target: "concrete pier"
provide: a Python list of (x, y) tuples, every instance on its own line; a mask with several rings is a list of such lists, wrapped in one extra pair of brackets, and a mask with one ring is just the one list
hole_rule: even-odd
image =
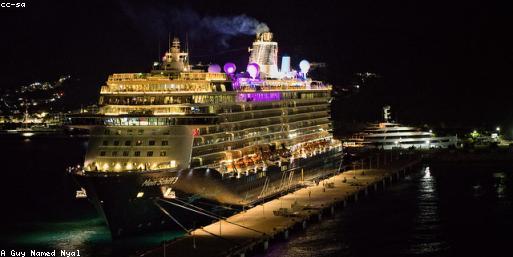
[(387, 181), (391, 184), (394, 177), (398, 178), (406, 172), (412, 171), (411, 167), (420, 164), (420, 159), (395, 161), (390, 163), (388, 167), (381, 169), (351, 170), (328, 178), (315, 185), (305, 187), (274, 200), (258, 205), (229, 217), (225, 220), (215, 222), (207, 226), (197, 229), (186, 235), (157, 248), (138, 255), (146, 257), (155, 256), (163, 257), (165, 252), (170, 256), (178, 257), (213, 256), (247, 256), (256, 251), (266, 251), (274, 238), (289, 238), (295, 228), (307, 229), (308, 221), (321, 221), (324, 213), (334, 214), (336, 205), (346, 207), (348, 199), (352, 199), (356, 202), (358, 198), (366, 196), (371, 189), (377, 190), (380, 183), (385, 190)]

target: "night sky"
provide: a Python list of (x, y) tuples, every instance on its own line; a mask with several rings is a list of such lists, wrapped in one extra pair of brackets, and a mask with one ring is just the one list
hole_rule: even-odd
[[(374, 102), (391, 104), (402, 123), (418, 123), (513, 126), (513, 43), (511, 38), (513, 19), (511, 4), (490, 1), (450, 3), (444, 1), (276, 1), (27, 1), (27, 7), (22, 9), (0, 9), (1, 32), (0, 43), (2, 74), (0, 88), (11, 88), (38, 80), (54, 80), (63, 74), (70, 74), (80, 79), (84, 103), (95, 101), (101, 85), (110, 73), (148, 71), (152, 63), (166, 48), (169, 33), (184, 38), (187, 31), (192, 62), (221, 63), (232, 60), (241, 66), (248, 58), (247, 48), (255, 36), (227, 31), (234, 24), (226, 24), (225, 28), (218, 28), (208, 22), (228, 22), (240, 15), (267, 24), (279, 42), (280, 52), (289, 54), (295, 66), (302, 59), (327, 63), (327, 81), (340, 86), (350, 85), (354, 73), (370, 71), (381, 75), (377, 90), (369, 92)], [(380, 113), (373, 105), (358, 105), (357, 109), (348, 104), (342, 107), (356, 113)]]

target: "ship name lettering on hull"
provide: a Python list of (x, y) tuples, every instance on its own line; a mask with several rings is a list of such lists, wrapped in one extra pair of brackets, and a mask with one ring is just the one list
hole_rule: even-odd
[(146, 179), (142, 184), (143, 187), (155, 186), (170, 185), (175, 184), (178, 179), (178, 177), (165, 177), (167, 178), (150, 179)]

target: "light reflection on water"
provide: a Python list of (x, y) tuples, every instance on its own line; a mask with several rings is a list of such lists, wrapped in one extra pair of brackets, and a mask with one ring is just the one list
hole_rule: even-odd
[(54, 222), (31, 224), (36, 229), (14, 236), (12, 241), (19, 245), (53, 248), (59, 250), (81, 249), (85, 245), (97, 243), (105, 243), (111, 240), (106, 228), (102, 223), (100, 219), (87, 219), (73, 222)]
[(495, 186), (496, 194), (497, 198), (502, 199), (504, 199), (506, 196), (506, 186), (507, 174), (504, 172), (497, 172), (492, 174), (495, 180), (494, 188)]
[(414, 174), (410, 174), (404, 181), (393, 185), (386, 190), (352, 205), (340, 212), (332, 219), (328, 219), (318, 224), (312, 224), (305, 233), (292, 234), (291, 240), (285, 243), (272, 245), (265, 257), (284, 257), (311, 256), (315, 257), (342, 256), (428, 257), (435, 256), (510, 256), (501, 254), (513, 244), (513, 223), (511, 219), (513, 215), (510, 172), (494, 172), (495, 166), (480, 168), (454, 165), (446, 167), (427, 167)]
[(93, 218), (67, 222), (52, 222), (32, 224), (25, 224), (33, 228), (29, 231), (23, 231), (18, 234), (11, 235), (6, 241), (7, 244), (18, 249), (23, 249), (58, 250), (56, 251), (65, 250), (73, 251), (78, 249), (81, 251), (81, 255), (86, 257), (90, 256), (101, 257), (113, 256), (120, 257), (133, 255), (135, 252), (152, 248), (161, 244), (162, 241), (171, 239), (181, 235), (183, 233), (174, 231), (164, 232), (160, 232), (122, 239), (113, 241), (110, 237), (110, 233), (100, 218)]
[(428, 255), (447, 250), (449, 244), (440, 236), (441, 230), (441, 226), (439, 208), (439, 198), (437, 190), (437, 182), (435, 177), (431, 175), (430, 166), (424, 168), (423, 172), (424, 174), (420, 179), (418, 183), (417, 194), (417, 205), (416, 215), (414, 219), (414, 232), (409, 244), (409, 248), (406, 252), (409, 254), (413, 254)]

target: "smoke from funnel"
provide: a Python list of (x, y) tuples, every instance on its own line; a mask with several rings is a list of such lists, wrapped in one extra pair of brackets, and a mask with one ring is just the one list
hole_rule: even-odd
[(244, 14), (236, 16), (230, 17), (204, 17), (201, 23), (204, 27), (212, 31), (215, 31), (221, 34), (234, 36), (241, 35), (255, 35), (260, 33), (269, 31), (268, 26), (264, 23), (260, 22), (254, 18), (248, 16)]
[(187, 33), (191, 41), (203, 41), (214, 42), (223, 47), (228, 47), (228, 41), (234, 37), (244, 35), (254, 35), (270, 30), (266, 24), (244, 14), (226, 17), (220, 16), (202, 16), (196, 12), (188, 8), (175, 8), (163, 3), (154, 5), (150, 5), (138, 3), (129, 3), (121, 1), (121, 5), (124, 12), (130, 19), (138, 30), (142, 33), (153, 38), (166, 38), (168, 33), (182, 36)]

